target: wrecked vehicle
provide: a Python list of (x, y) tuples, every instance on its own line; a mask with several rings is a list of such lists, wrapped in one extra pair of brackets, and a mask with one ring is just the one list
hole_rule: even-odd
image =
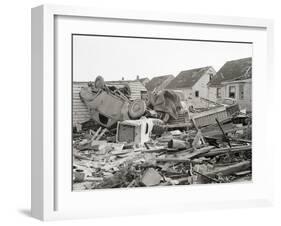
[(172, 90), (161, 90), (160, 92), (154, 93), (150, 93), (148, 96), (148, 107), (150, 107), (155, 111), (160, 113), (160, 119), (161, 119), (165, 122), (166, 122), (171, 118), (176, 119), (178, 118), (178, 114), (179, 112), (182, 108), (180, 97), (177, 93)]
[(85, 103), (89, 110), (91, 118), (98, 123), (104, 127), (109, 128), (116, 124), (118, 121), (122, 121), (131, 119), (135, 119), (139, 118), (145, 113), (146, 107), (145, 101), (139, 99), (133, 101), (129, 99), (129, 92), (127, 88), (119, 89), (113, 86), (107, 86), (101, 76), (98, 76), (93, 84), (89, 82), (88, 87), (81, 88), (80, 96), (81, 100)]

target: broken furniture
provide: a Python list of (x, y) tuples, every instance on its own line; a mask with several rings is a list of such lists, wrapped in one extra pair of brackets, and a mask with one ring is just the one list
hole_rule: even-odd
[(158, 120), (156, 119), (148, 119), (144, 117), (138, 120), (126, 120), (122, 122), (118, 122), (117, 126), (116, 141), (117, 142), (124, 142), (143, 145), (146, 142), (150, 140), (151, 131), (152, 131), (154, 125), (154, 121)]

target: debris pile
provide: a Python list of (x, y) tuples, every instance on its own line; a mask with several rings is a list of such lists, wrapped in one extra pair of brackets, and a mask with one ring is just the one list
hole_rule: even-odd
[[(156, 109), (142, 108), (149, 105), (137, 104), (132, 112), (143, 112), (143, 116), (125, 119), (117, 119), (113, 126), (96, 119), (98, 113), (102, 114), (98, 105), (95, 109), (93, 120), (80, 125), (75, 125), (73, 132), (73, 190), (155, 186), (182, 185), (247, 181), (251, 180), (252, 171), (251, 161), (252, 157), (251, 134), (251, 115), (237, 111), (222, 120), (218, 119), (222, 111), (221, 106), (216, 118), (216, 109), (207, 109), (200, 113), (205, 119), (209, 112), (212, 118), (206, 126), (206, 119), (200, 121), (200, 117), (194, 113), (194, 117), (189, 117), (189, 123), (178, 124), (174, 125), (167, 122), (166, 118), (156, 117), (150, 112)], [(102, 88), (95, 90), (98, 99), (101, 92), (115, 96), (106, 87), (101, 79), (97, 85)], [(121, 95), (115, 90), (118, 95), (122, 97), (125, 103), (132, 104), (129, 98)], [(88, 95), (88, 105), (93, 106), (90, 101), (95, 101), (94, 96)], [(86, 96), (84, 92), (82, 98)]]

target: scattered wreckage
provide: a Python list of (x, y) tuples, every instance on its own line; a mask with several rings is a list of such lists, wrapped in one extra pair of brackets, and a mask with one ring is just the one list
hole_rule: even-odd
[[(74, 128), (73, 137), (73, 190), (155, 186), (203, 184), (208, 183), (223, 183), (245, 181), (251, 180), (252, 171), (251, 120), (251, 115), (241, 112), (238, 105), (234, 102), (226, 105), (214, 103), (214, 106), (207, 109), (192, 112), (181, 104), (181, 100), (175, 92), (165, 90), (159, 93), (152, 93), (147, 100), (130, 100), (130, 92), (126, 89), (122, 90), (107, 86), (101, 77), (98, 77), (94, 83), (82, 89), (80, 95), (82, 101), (88, 106), (92, 119), (88, 122)], [(181, 116), (185, 121), (179, 121)]]

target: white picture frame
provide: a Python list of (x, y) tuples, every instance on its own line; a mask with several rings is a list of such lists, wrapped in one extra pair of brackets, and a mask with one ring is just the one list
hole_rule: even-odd
[[(32, 9), (32, 187), (32, 204), (31, 209), (32, 216), (42, 220), (49, 220), (138, 214), (181, 211), (216, 208), (251, 207), (258, 206), (271, 205), (273, 200), (273, 178), (268, 177), (266, 172), (271, 171), (273, 162), (272, 156), (274, 150), (269, 148), (267, 136), (267, 106), (271, 102), (266, 99), (272, 92), (273, 76), (272, 72), (273, 64), (273, 24), (271, 20), (248, 18), (170, 14), (162, 14), (151, 12), (116, 11), (66, 6), (44, 5)], [(58, 39), (63, 38), (71, 32), (75, 33), (75, 27), (81, 27), (78, 29), (88, 29), (86, 20), (94, 21), (96, 27), (105, 19), (113, 23), (124, 20), (127, 24), (142, 23), (155, 26), (193, 26), (205, 30), (209, 27), (217, 27), (220, 31), (237, 28), (237, 34), (232, 34), (238, 39), (248, 39), (255, 44), (254, 65), (254, 74), (259, 75), (254, 78), (253, 87), (253, 110), (256, 123), (253, 127), (253, 144), (255, 155), (253, 162), (254, 176), (252, 182), (245, 185), (238, 184), (210, 185), (194, 186), (186, 188), (185, 186), (141, 189), (118, 189), (102, 191), (82, 192), (72, 192), (68, 182), (64, 183), (64, 178), (65, 173), (69, 166), (61, 161), (71, 161), (71, 152), (62, 143), (67, 140), (58, 141), (56, 131), (60, 122), (61, 116), (66, 112), (58, 113), (60, 98), (66, 99), (72, 97), (65, 95), (69, 90), (63, 91), (60, 78), (55, 75), (62, 72), (57, 67), (64, 68), (69, 62), (70, 58), (65, 58), (67, 62), (61, 64), (60, 57), (55, 56), (65, 50), (64, 54), (69, 54), (69, 50), (59, 48), (60, 41), (56, 42), (56, 33), (63, 34)], [(64, 22), (55, 25), (58, 17), (65, 17), (80, 21), (78, 25), (72, 21), (73, 27)], [(211, 31), (209, 40), (215, 40), (216, 36)], [(226, 32), (224, 38), (230, 42), (230, 34)], [(257, 92), (260, 87), (264, 87), (265, 93)], [(143, 30), (134, 31), (141, 33), (149, 29), (144, 26)], [(108, 28), (114, 30), (113, 26), (109, 24)], [(172, 30), (168, 35), (175, 35)], [(256, 32), (251, 36), (250, 32)], [(69, 79), (67, 74), (65, 78)]]

